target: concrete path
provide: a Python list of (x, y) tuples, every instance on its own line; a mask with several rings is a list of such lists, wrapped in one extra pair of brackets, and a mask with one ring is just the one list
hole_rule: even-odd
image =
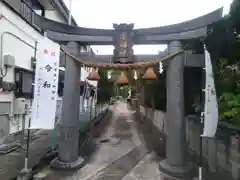
[(158, 162), (156, 162), (156, 158), (154, 153), (149, 153), (132, 169), (132, 171), (127, 174), (122, 180), (161, 180), (161, 175), (158, 169)]
[(154, 179), (162, 180), (159, 175), (156, 159), (153, 153), (149, 153), (142, 140), (141, 135), (137, 132), (135, 123), (134, 118), (131, 111), (126, 103), (121, 102), (117, 102), (116, 104), (110, 107), (110, 109), (113, 113), (110, 123), (106, 129), (102, 134), (97, 140), (97, 149), (92, 156), (90, 161), (81, 169), (76, 172), (68, 173), (59, 172), (53, 171), (47, 167), (40, 172), (39, 172), (38, 176), (45, 176), (44, 180), (122, 180), (140, 179), (145, 180), (143, 179), (156, 180)]

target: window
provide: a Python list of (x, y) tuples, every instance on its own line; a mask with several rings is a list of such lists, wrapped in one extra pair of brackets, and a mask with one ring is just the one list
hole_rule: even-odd
[(38, 0), (22, 0), (23, 3), (27, 5), (26, 6), (39, 15), (43, 16), (45, 15), (45, 11), (43, 6), (40, 4)]
[(37, 1), (39, 0), (22, 0), (23, 2), (27, 4), (34, 10), (42, 10), (43, 9), (42, 5)]

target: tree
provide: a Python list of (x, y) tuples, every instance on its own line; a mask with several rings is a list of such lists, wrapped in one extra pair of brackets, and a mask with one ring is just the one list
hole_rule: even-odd
[(240, 32), (240, 0), (234, 0), (231, 6), (229, 15), (218, 22), (208, 27), (210, 32), (205, 40), (207, 47), (211, 54), (212, 59), (214, 63), (214, 72), (218, 102), (219, 107), (220, 119), (228, 122), (238, 126), (240, 125), (240, 81), (239, 83), (240, 75), (240, 65), (239, 61), (240, 57), (240, 43), (238, 39), (238, 35)]
[(232, 4), (231, 3), (230, 13), (232, 24), (232, 25), (234, 29), (237, 34), (240, 34), (240, 0), (234, 0)]
[(110, 98), (113, 94), (113, 83), (107, 79), (107, 71), (103, 69), (99, 69), (100, 81), (99, 79), (98, 86), (98, 103), (100, 103), (105, 102), (110, 100)]
[(221, 20), (215, 23), (208, 27), (208, 35), (206, 39), (205, 40), (206, 45), (212, 56), (212, 59), (217, 60), (221, 58), (225, 58), (234, 63), (240, 58), (240, 54), (239, 47), (240, 49), (240, 44), (237, 38), (237, 36), (240, 32), (240, 0), (234, 0), (231, 6), (229, 15), (225, 17)]

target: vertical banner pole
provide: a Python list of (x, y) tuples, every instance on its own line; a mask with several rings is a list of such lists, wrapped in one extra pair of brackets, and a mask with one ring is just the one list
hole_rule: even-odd
[[(27, 134), (26, 147), (24, 162), (24, 172), (27, 172), (28, 170), (28, 164), (29, 150), (30, 140), (30, 136), (31, 120), (31, 116), (29, 119)], [(37, 42), (35, 42), (34, 54), (34, 58), (36, 61), (37, 53)]]
[(199, 142), (200, 140), (199, 145), (199, 170), (198, 175), (199, 175), (198, 179), (201, 180), (202, 180), (203, 176), (202, 172), (203, 164), (202, 157), (203, 159), (202, 148), (203, 150), (202, 143), (203, 139), (202, 137), (204, 125), (204, 116), (205, 100), (205, 79), (206, 77), (205, 72), (205, 68), (203, 68), (202, 71), (202, 81), (201, 85), (202, 89), (201, 98), (201, 106), (200, 123), (200, 131)]
[[(201, 88), (201, 94), (200, 98), (201, 106), (200, 123), (200, 127), (199, 144), (199, 161), (198, 176), (198, 180), (202, 180), (202, 172), (203, 174), (202, 170), (203, 166), (202, 157), (203, 159), (202, 150), (202, 142), (203, 138), (202, 137), (204, 125), (203, 122), (204, 124), (204, 116), (205, 100), (205, 77), (206, 79), (205, 71), (206, 61), (205, 59), (205, 63), (201, 73), (202, 73)], [(205, 50), (205, 48), (203, 49)], [(205, 53), (205, 51), (203, 52)], [(204, 46), (204, 43), (203, 44)], [(205, 57), (206, 59), (206, 56)]]
[[(90, 96), (88, 100), (88, 105), (90, 113), (90, 122), (92, 119), (92, 99), (90, 102)], [(89, 92), (89, 89), (88, 90)]]
[(31, 122), (31, 118), (29, 118), (29, 122), (27, 134), (27, 135), (26, 150), (24, 163), (24, 167), (25, 173), (28, 169), (28, 161), (29, 151), (30, 137), (30, 132)]
[(199, 151), (199, 180), (202, 180), (203, 176), (202, 178), (202, 169), (203, 165), (202, 158), (203, 158), (202, 149), (203, 149), (202, 144), (203, 139), (202, 136), (204, 124), (204, 114), (202, 111), (201, 116), (200, 131), (200, 136)]
[(52, 152), (54, 152), (56, 148), (56, 138), (55, 134), (56, 136), (55, 129), (55, 125), (54, 128), (52, 131)]
[(95, 118), (97, 115), (97, 98), (96, 100), (97, 96), (97, 85), (96, 87), (94, 95), (94, 99), (93, 97), (94, 101), (95, 113)]

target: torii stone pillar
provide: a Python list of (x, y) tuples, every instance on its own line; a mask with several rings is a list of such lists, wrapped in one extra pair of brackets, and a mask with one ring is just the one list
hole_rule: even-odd
[[(79, 157), (79, 117), (80, 95), (80, 88), (79, 84), (81, 67), (70, 57), (66, 55), (66, 67), (64, 81), (62, 108), (61, 117), (60, 121), (57, 125), (57, 129), (59, 134), (58, 141), (59, 146), (58, 151), (58, 157), (54, 160), (53, 160), (51, 164), (53, 168), (62, 169), (73, 169), (78, 168), (82, 166), (84, 161), (82, 157)], [(80, 46), (74, 42), (70, 42), (67, 46), (68, 52), (72, 53), (79, 56), (80, 50)]]
[[(184, 110), (184, 54), (179, 54), (169, 61), (167, 71), (167, 102), (166, 125), (167, 130), (166, 149), (166, 159), (160, 163), (159, 168), (162, 172), (166, 174), (177, 178), (181, 178), (190, 175), (190, 171), (192, 170), (192, 164), (188, 162), (187, 152), (186, 131), (186, 126)], [(168, 46), (168, 52), (173, 53), (178, 52), (182, 47), (181, 42), (177, 41), (172, 41)]]

